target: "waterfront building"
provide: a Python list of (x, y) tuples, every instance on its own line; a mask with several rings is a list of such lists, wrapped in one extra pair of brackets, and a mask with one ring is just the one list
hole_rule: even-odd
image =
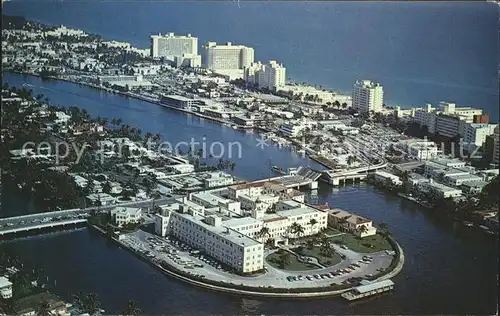
[[(358, 215), (352, 214), (343, 210), (339, 209), (329, 209), (328, 212), (328, 223), (332, 226), (337, 227), (343, 230), (348, 231), (360, 237), (363, 237), (375, 235), (377, 230), (373, 225), (372, 221)], [(360, 228), (363, 226), (365, 228)]]
[(412, 120), (422, 126), (426, 126), (430, 134), (438, 134), (445, 137), (452, 138), (458, 135), (463, 136), (466, 130), (467, 124), (473, 123), (475, 118), (476, 121), (485, 119), (482, 115), (482, 110), (469, 107), (456, 107), (455, 103), (443, 101), (440, 101), (438, 108), (434, 108), (429, 104), (427, 104), (424, 109), (420, 109), (416, 111)]
[(9, 280), (9, 279), (4, 276), (0, 276), (0, 295), (3, 299), (7, 299), (12, 297), (12, 284)]
[(175, 57), (189, 56), (194, 59), (198, 54), (198, 38), (194, 37), (189, 34), (187, 36), (177, 35), (173, 33), (168, 33), (165, 35), (160, 34), (151, 36), (151, 43), (150, 47), (151, 51), (151, 57), (156, 58), (164, 57), (170, 60), (174, 60)]
[(453, 188), (437, 182), (433, 181), (433, 179), (431, 179), (427, 182), (422, 182), (418, 184), (419, 189), (420, 189), (425, 192), (432, 192), (439, 195), (442, 198), (450, 198), (459, 197), (462, 195), (462, 191), (459, 189)]
[(379, 83), (373, 82), (369, 80), (360, 80), (355, 83), (353, 87), (352, 105), (354, 109), (362, 113), (375, 112), (380, 112), (383, 107), (383, 86)]
[(253, 63), (248, 67), (244, 67), (244, 80), (249, 83), (253, 84), (261, 88), (267, 89), (271, 91), (276, 91), (280, 88), (285, 87), (286, 73), (286, 68), (281, 64), (274, 60), (270, 60), (267, 64), (257, 63)]
[(264, 253), (264, 247), (259, 241), (235, 230), (229, 227), (223, 225), (222, 217), (216, 214), (212, 214), (207, 216), (202, 216), (189, 207), (175, 207), (165, 210), (160, 214), (155, 215), (155, 232), (163, 236), (170, 235), (194, 247), (203, 251), (208, 255), (224, 264), (228, 265), (242, 274), (256, 272), (263, 269)]
[(190, 173), (194, 172), (195, 170), (195, 169), (194, 165), (187, 163), (178, 163), (180, 164), (169, 165), (168, 168), (172, 169), (181, 174)]
[(460, 190), (461, 188), (463, 192), (471, 194), (477, 194), (481, 193), (482, 189), (490, 182), (488, 181), (476, 181), (472, 182), (463, 182), (460, 187)]
[(230, 41), (225, 45), (219, 45), (215, 42), (208, 42), (202, 46), (202, 66), (213, 71), (222, 70), (232, 70), (243, 69), (250, 66), (254, 61), (254, 52), (253, 48), (248, 47), (241, 45), (233, 45)]
[(292, 124), (293, 123), (285, 123), (287, 124), (282, 124), (279, 129), (279, 130), (284, 136), (289, 137), (296, 137), (300, 135), (303, 130), (305, 130), (305, 126)]
[(168, 106), (187, 110), (192, 110), (192, 108), (196, 106), (205, 105), (205, 103), (201, 100), (199, 100), (177, 95), (163, 95), (160, 102)]
[(121, 207), (117, 207), (110, 210), (110, 214), (114, 222), (117, 226), (121, 227), (130, 223), (139, 223), (141, 219), (142, 214), (142, 210), (139, 208)]
[(411, 139), (409, 140), (403, 140), (398, 143), (398, 147), (411, 157), (416, 158), (420, 160), (432, 160), (438, 156), (438, 151), (437, 144), (431, 141), (418, 139)]
[(223, 172), (209, 172), (211, 173), (206, 173), (204, 177), (203, 178), (203, 182), (204, 188), (208, 188), (206, 189), (212, 188), (231, 185), (234, 183), (234, 178), (230, 175)]
[(476, 175), (471, 174), (467, 173), (464, 173), (460, 174), (455, 174), (447, 175), (443, 176), (443, 182), (447, 185), (455, 187), (460, 187), (462, 184), (467, 183), (473, 183), (478, 182), (478, 183), (483, 181), (483, 178)]
[(399, 177), (395, 175), (381, 170), (377, 170), (374, 175), (376, 181), (378, 181), (384, 183), (384, 182), (389, 180), (396, 185), (400, 185), (403, 183), (402, 182)]

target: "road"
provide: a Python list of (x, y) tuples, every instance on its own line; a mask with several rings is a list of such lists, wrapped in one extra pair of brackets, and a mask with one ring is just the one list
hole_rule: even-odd
[[(109, 210), (116, 207), (135, 207), (148, 208), (152, 206), (153, 200), (149, 199), (150, 200), (135, 201), (105, 206), (87, 207), (89, 208), (65, 210), (60, 211), (40, 213), (21, 216), (5, 218), (0, 219), (0, 231), (10, 230), (14, 228), (26, 227), (39, 225), (40, 223), (49, 222), (68, 220), (88, 217), (91, 211), (96, 211), (101, 212)], [(176, 197), (168, 197), (154, 200), (154, 204), (157, 205), (165, 204), (173, 201)]]

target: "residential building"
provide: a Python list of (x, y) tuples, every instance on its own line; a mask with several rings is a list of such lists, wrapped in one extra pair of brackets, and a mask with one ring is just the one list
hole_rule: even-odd
[(110, 210), (110, 214), (115, 224), (120, 227), (127, 224), (132, 223), (139, 223), (141, 219), (142, 213), (141, 209), (139, 208), (123, 207), (117, 207)]
[(479, 194), (482, 190), (489, 182), (487, 181), (475, 181), (473, 182), (463, 182), (461, 186), (460, 187), (463, 191), (463, 192), (471, 194)]
[(460, 135), (460, 117), (452, 115), (440, 114), (436, 116), (435, 125), (435, 130), (434, 134), (450, 138)]
[(234, 45), (229, 41), (226, 45), (219, 45), (215, 42), (208, 42), (202, 46), (202, 66), (213, 71), (222, 70), (228, 70), (243, 69), (250, 66), (254, 61), (254, 49), (241, 45)]
[(483, 178), (478, 176), (467, 173), (462, 173), (464, 174), (457, 174), (447, 175), (443, 177), (443, 182), (447, 185), (455, 187), (460, 187), (462, 184), (467, 183), (482, 182)]
[(254, 63), (248, 67), (245, 67), (244, 72), (244, 80), (249, 83), (257, 85), (260, 88), (264, 88), (272, 91), (276, 91), (281, 88), (285, 86), (286, 74), (286, 68), (281, 64), (271, 59), (268, 64)]
[[(328, 212), (328, 221), (329, 225), (343, 229), (361, 237), (371, 236), (376, 234), (376, 228), (372, 226), (373, 222), (370, 220), (365, 218), (345, 211), (340, 209), (330, 209)], [(364, 226), (364, 228), (360, 227)]]
[(382, 110), (383, 106), (383, 86), (379, 83), (373, 82), (369, 80), (360, 80), (355, 83), (353, 88), (352, 105), (354, 109), (362, 113), (373, 112), (378, 112)]
[(168, 33), (165, 35), (160, 34), (151, 36), (151, 57), (156, 58), (164, 57), (172, 60), (176, 57), (191, 56), (198, 56), (198, 38), (194, 37), (189, 34), (187, 36), (177, 35), (173, 33)]
[(4, 276), (0, 276), (0, 295), (3, 299), (7, 299), (12, 297), (12, 283)]
[(205, 175), (207, 176), (203, 178), (203, 184), (205, 188), (212, 188), (231, 185), (234, 183), (234, 179), (231, 175), (221, 172), (212, 172)]

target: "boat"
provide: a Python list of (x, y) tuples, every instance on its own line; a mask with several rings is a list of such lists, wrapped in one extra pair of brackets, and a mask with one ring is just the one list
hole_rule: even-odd
[(271, 167), (271, 168), (273, 171), (283, 175), (287, 173), (282, 169), (282, 168), (275, 165), (274, 165), (272, 166)]
[(390, 291), (394, 288), (394, 283), (389, 279), (385, 280), (376, 282), (372, 282), (367, 280), (362, 280), (360, 285), (348, 291), (341, 294), (342, 297), (349, 301), (359, 300), (360, 299), (373, 296), (378, 294), (383, 293)]

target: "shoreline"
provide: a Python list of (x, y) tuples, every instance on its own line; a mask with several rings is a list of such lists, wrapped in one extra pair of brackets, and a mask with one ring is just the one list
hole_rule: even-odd
[[(241, 289), (235, 288), (235, 284), (213, 281), (221, 284), (213, 284), (192, 278), (186, 275), (176, 272), (177, 269), (167, 264), (169, 269), (140, 254), (132, 248), (125, 244), (115, 237), (108, 237), (111, 240), (120, 248), (126, 249), (141, 260), (147, 263), (161, 272), (165, 275), (194, 286), (212, 291), (242, 296), (243, 295), (249, 295), (255, 297), (299, 299), (304, 299), (333, 297), (337, 296), (358, 286), (359, 285), (352, 285), (345, 288), (333, 290), (320, 290), (328, 287), (308, 288), (304, 288), (312, 291), (293, 292), (289, 289), (279, 288), (273, 288), (278, 291), (268, 291), (264, 288), (252, 287), (260, 290), (251, 290), (252, 286), (241, 286), (246, 289)], [(403, 268), (405, 259), (403, 251), (399, 244), (390, 237), (390, 243), (397, 247), (396, 251), (398, 255), (396, 264), (392, 270), (372, 281), (376, 282), (392, 278), (401, 272)], [(94, 225), (88, 225), (89, 228), (94, 228), (105, 237), (107, 236), (106, 231)], [(312, 290), (317, 288), (317, 291)]]
[[(38, 77), (38, 78), (52, 80), (61, 81), (84, 86), (109, 93), (121, 95), (121, 96), (139, 100), (160, 106), (169, 109), (196, 116), (203, 119), (207, 119), (225, 126), (237, 126), (236, 130), (245, 131), (268, 132), (275, 132), (257, 127), (245, 127), (232, 122), (201, 114), (201, 113), (178, 108), (166, 105), (155, 99), (149, 98), (148, 97), (133, 93), (129, 93), (111, 89), (106, 87), (96, 85), (85, 82), (76, 81), (68, 78), (52, 77), (43, 77), (36, 73), (33, 73), (17, 71), (7, 69), (2, 71), (22, 75)], [(330, 169), (331, 167), (328, 162), (325, 162), (322, 157), (305, 149), (305, 155), (325, 168)], [(302, 146), (299, 142), (285, 137), (288, 140), (294, 145), (301, 148)]]

